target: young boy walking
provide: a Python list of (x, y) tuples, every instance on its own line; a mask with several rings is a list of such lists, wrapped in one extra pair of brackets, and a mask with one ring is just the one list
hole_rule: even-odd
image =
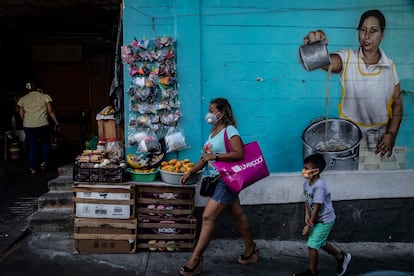
[(318, 249), (321, 248), (328, 253), (336, 258), (337, 262), (337, 268), (336, 275), (341, 276), (346, 273), (352, 254), (339, 251), (326, 241), (334, 224), (336, 216), (334, 210), (331, 199), (331, 195), (324, 181), (320, 176), (326, 165), (323, 155), (319, 154), (314, 154), (304, 158), (304, 167), (302, 171), (302, 175), (306, 179), (303, 186), (305, 199), (305, 225), (301, 235), (309, 235), (307, 243), (309, 255), (309, 268), (303, 272), (294, 274), (294, 276), (302, 276), (319, 275), (318, 266), (318, 257), (319, 259)]

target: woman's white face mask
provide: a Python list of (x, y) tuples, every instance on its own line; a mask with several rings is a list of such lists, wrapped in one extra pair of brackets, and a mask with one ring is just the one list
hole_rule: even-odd
[(220, 113), (214, 114), (209, 112), (209, 113), (206, 114), (205, 118), (207, 123), (212, 125), (216, 125), (218, 120), (217, 117), (217, 115)]

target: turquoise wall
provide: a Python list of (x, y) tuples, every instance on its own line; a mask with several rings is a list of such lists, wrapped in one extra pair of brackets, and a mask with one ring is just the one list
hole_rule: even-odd
[[(309, 30), (324, 29), (329, 39), (328, 51), (332, 52), (344, 48), (358, 48), (356, 27), (362, 12), (372, 8), (380, 9), (386, 16), (387, 26), (382, 48), (396, 64), (403, 89), (404, 117), (397, 141), (398, 146), (414, 149), (414, 51), (414, 2), (410, 0), (396, 0), (391, 3), (385, 0), (369, 1), (298, 1), (204, 0), (124, 0), (124, 46), (135, 38), (153, 39), (164, 35), (174, 37), (177, 42), (177, 62), (180, 108), (183, 115), (178, 125), (184, 129), (190, 149), (178, 153), (177, 157), (197, 160), (203, 143), (210, 129), (204, 120), (210, 98), (225, 97), (230, 100), (239, 123), (238, 127), (245, 142), (258, 139), (271, 172), (292, 172), (302, 169), (302, 132), (316, 116), (325, 116), (327, 73), (321, 70), (306, 72), (298, 60), (298, 50), (304, 36)], [(328, 108), (329, 117), (337, 117), (340, 88), (338, 75), (333, 75), (331, 79), (331, 89)], [(410, 169), (414, 167), (414, 153), (409, 153), (407, 157)], [(129, 75), (125, 69), (125, 88), (127, 92)], [(127, 110), (129, 99), (126, 95), (125, 104)], [(127, 148), (128, 153), (134, 149)]]

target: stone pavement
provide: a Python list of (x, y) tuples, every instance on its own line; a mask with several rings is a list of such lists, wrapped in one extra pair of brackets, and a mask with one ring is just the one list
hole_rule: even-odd
[[(178, 268), (185, 263), (190, 254), (189, 252), (139, 252), (135, 254), (85, 254), (77, 255), (73, 254), (73, 237), (71, 233), (42, 233), (28, 235), (14, 246), (9, 252), (0, 258), (0, 273), (4, 276), (37, 275), (98, 275), (103, 276), (115, 275), (119, 276), (128, 275), (154, 276), (171, 275), (178, 275)], [(236, 261), (237, 255), (243, 251), (241, 240), (212, 240), (204, 256), (204, 263), (202, 275), (282, 275), (291, 275), (306, 268), (308, 261), (305, 241), (256, 240), (260, 250), (261, 259), (259, 263), (247, 266), (240, 265)], [(369, 272), (384, 270), (388, 271), (385, 275), (414, 276), (414, 244), (408, 243), (365, 243), (335, 243), (337, 247), (352, 253), (352, 260), (347, 275), (359, 275)], [(336, 263), (332, 257), (321, 252), (319, 266), (322, 275), (335, 275)], [(384, 275), (377, 272), (372, 275)], [(397, 270), (405, 273), (396, 274)]]

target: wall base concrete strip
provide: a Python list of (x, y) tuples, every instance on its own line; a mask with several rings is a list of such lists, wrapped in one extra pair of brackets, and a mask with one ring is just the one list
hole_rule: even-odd
[[(407, 198), (414, 197), (414, 170), (394, 170), (392, 171), (329, 171), (323, 172), (322, 176), (325, 180), (331, 192), (333, 202), (334, 201), (385, 198)], [(278, 204), (303, 202), (302, 188), (304, 180), (300, 173), (274, 173), (264, 179), (247, 188), (240, 193), (240, 198), (242, 205)], [(196, 200), (196, 206), (200, 207), (205, 205), (207, 198), (199, 196), (199, 185), (197, 185)]]

